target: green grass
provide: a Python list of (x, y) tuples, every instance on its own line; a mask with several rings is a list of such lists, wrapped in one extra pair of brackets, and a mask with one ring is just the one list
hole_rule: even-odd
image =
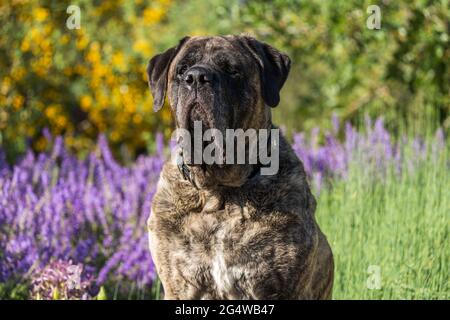
[[(450, 299), (449, 280), (450, 241), (449, 237), (450, 205), (450, 173), (447, 155), (443, 155), (438, 162), (427, 161), (408, 173), (397, 176), (393, 170), (382, 179), (377, 179), (373, 173), (360, 169), (358, 165), (353, 165), (346, 180), (334, 182), (331, 188), (322, 192), (318, 198), (316, 217), (322, 229), (331, 244), (335, 260), (335, 277), (333, 299)], [(368, 271), (371, 265), (380, 270), (381, 289), (369, 289), (366, 283), (376, 276)]]

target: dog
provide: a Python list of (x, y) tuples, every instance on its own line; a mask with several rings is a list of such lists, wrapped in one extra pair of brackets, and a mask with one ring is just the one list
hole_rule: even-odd
[[(316, 201), (310, 190), (302, 163), (282, 134), (279, 139), (279, 168), (275, 175), (261, 175), (261, 163), (210, 165), (187, 164), (189, 159), (183, 154), (180, 161), (167, 161), (163, 167), (153, 200), (148, 226), (151, 255), (163, 286), (165, 299), (331, 299), (334, 270), (332, 250), (315, 220)], [(280, 103), (280, 91), (288, 76), (291, 63), (289, 57), (271, 46), (246, 35), (230, 36), (184, 37), (177, 45), (151, 59), (147, 68), (149, 86), (153, 97), (154, 111), (161, 109), (167, 97), (177, 128), (192, 132), (194, 121), (201, 121), (208, 128), (215, 128), (223, 133), (228, 128), (257, 129), (273, 129), (271, 110)]]

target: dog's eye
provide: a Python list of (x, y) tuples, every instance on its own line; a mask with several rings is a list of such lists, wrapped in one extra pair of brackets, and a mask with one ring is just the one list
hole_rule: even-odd
[(224, 67), (224, 71), (231, 76), (239, 76), (240, 74), (239, 70), (236, 68), (232, 66), (227, 65)]
[(187, 65), (181, 65), (177, 67), (177, 75), (181, 76), (182, 75), (186, 72), (188, 68)]
[(228, 72), (231, 76), (239, 76), (240, 74), (238, 70), (234, 69), (233, 69)]

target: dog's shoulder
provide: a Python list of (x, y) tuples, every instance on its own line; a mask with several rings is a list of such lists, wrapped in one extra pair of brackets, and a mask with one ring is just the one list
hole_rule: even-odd
[(272, 176), (270, 175), (266, 176), (262, 175), (258, 176), (254, 181), (250, 181), (244, 186), (246, 197), (259, 204), (260, 210), (265, 211), (274, 211), (295, 212), (309, 214), (313, 215), (316, 207), (316, 202), (314, 197), (311, 192), (305, 171), (302, 163), (288, 142), (284, 137), (280, 136), (279, 170), (277, 174)]

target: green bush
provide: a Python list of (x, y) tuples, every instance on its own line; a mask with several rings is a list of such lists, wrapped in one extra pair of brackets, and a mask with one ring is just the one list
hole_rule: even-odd
[[(449, 25), (450, 17), (448, 1), (395, 1), (385, 0), (378, 3), (381, 9), (381, 30), (370, 30), (366, 25), (370, 2), (353, 0), (327, 1), (274, 0), (270, 1), (241, 0), (183, 1), (94, 2), (81, 0), (74, 3), (45, 1), (33, 2), (10, 2), (0, 5), (2, 35), (0, 39), (0, 141), (13, 155), (23, 151), (28, 138), (38, 150), (46, 147), (40, 131), (48, 126), (54, 134), (65, 134), (67, 144), (79, 151), (89, 149), (99, 132), (105, 132), (113, 148), (132, 156), (143, 149), (157, 130), (169, 135), (172, 121), (168, 107), (157, 114), (151, 113), (152, 103), (145, 79), (145, 68), (149, 57), (177, 43), (178, 39), (186, 35), (225, 34), (246, 32), (287, 52), (293, 60), (291, 74), (282, 93), (282, 103), (274, 112), (275, 121), (289, 130), (307, 130), (314, 126), (326, 126), (333, 111), (342, 119), (356, 122), (366, 113), (373, 117), (384, 115), (389, 128), (396, 130), (405, 125), (416, 131), (443, 125), (446, 130), (450, 127), (450, 67)], [(68, 30), (65, 26), (68, 4), (78, 4), (82, 10), (82, 26), (80, 30)]]

